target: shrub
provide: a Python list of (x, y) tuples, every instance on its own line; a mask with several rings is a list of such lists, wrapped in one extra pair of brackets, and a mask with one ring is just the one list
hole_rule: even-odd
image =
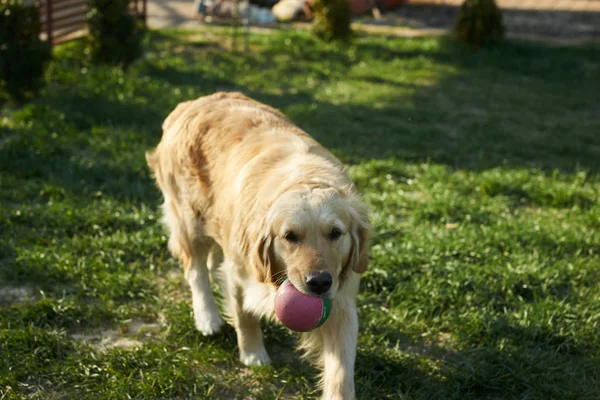
[(504, 39), (505, 29), (501, 10), (497, 6), (495, 0), (465, 0), (458, 13), (454, 28), (454, 32), (458, 40), (474, 48), (478, 48), (499, 43)]
[(0, 86), (3, 86), (11, 97), (20, 102), (33, 95), (43, 86), (45, 69), (51, 57), (51, 49), (49, 45), (39, 39), (41, 27), (39, 12), (37, 5), (23, 5), (21, 0), (0, 0)]
[(313, 31), (316, 36), (326, 41), (337, 40), (349, 40), (352, 34), (351, 25), (351, 10), (347, 0), (315, 0), (313, 4)]
[(88, 45), (93, 61), (100, 63), (117, 64), (125, 67), (135, 60), (141, 53), (142, 29), (128, 12), (129, 0), (87, 0), (89, 11), (87, 16), (90, 35)]

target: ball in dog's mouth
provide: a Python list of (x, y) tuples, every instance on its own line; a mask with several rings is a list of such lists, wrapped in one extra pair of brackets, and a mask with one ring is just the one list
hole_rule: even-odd
[(282, 324), (291, 330), (298, 332), (307, 332), (317, 328), (323, 324), (327, 319), (330, 313), (332, 304), (331, 300), (318, 296), (311, 296), (300, 291), (287, 279), (278, 289), (275, 298), (275, 313)]

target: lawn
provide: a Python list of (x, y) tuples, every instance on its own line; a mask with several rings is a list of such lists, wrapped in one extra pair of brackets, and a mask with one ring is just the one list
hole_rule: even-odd
[(161, 199), (145, 165), (144, 152), (159, 142), (162, 120), (180, 102), (220, 90), (238, 90), (278, 108), (343, 160), (372, 211), (374, 231), (370, 268), (363, 278), (359, 300), (360, 334), (356, 370), (357, 397), (364, 399), (600, 399), (600, 47), (557, 47), (511, 41), (498, 48), (474, 53), (441, 38), (408, 39), (364, 35), (348, 46), (317, 43), (305, 32), (253, 33), (249, 52), (230, 52), (222, 29), (204, 31), (152, 31), (146, 42), (146, 55), (127, 70), (93, 66), (79, 56), (83, 44), (74, 42), (58, 47), (48, 73), (50, 83), (37, 100), (21, 109), (6, 108), (0, 116), (0, 398), (61, 399), (170, 399), (203, 398), (309, 399), (318, 395), (316, 371), (293, 353), (294, 335), (279, 325), (265, 324), (266, 345), (274, 361), (270, 367), (246, 368), (238, 362), (235, 335), (232, 327), (209, 339), (195, 332), (188, 289), (176, 261), (169, 255), (158, 206)]

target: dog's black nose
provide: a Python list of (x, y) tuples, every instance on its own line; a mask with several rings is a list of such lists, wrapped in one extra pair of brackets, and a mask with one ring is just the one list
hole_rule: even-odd
[(313, 294), (319, 295), (324, 293), (329, 290), (332, 284), (332, 277), (330, 273), (324, 272), (320, 272), (316, 274), (310, 274), (307, 278), (306, 282), (309, 289)]

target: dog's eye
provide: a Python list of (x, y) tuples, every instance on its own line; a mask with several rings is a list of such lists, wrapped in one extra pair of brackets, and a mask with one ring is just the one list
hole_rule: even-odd
[(285, 233), (284, 237), (288, 242), (295, 243), (299, 242), (299, 239), (297, 235), (293, 232), (290, 231)]
[(333, 228), (329, 234), (330, 241), (331, 240), (336, 240), (340, 238), (342, 234), (341, 230), (337, 228)]

